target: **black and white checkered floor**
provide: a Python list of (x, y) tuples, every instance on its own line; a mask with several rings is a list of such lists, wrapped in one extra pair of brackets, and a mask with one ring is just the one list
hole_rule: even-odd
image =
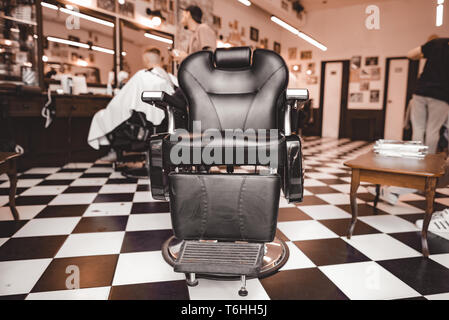
[[(184, 275), (176, 273), (163, 260), (160, 249), (163, 242), (172, 235), (168, 203), (152, 201), (147, 180), (126, 179), (112, 170), (111, 166), (99, 163), (71, 163), (62, 168), (34, 168), (21, 175), (18, 185), (17, 205), (22, 220), (13, 222), (8, 206), (8, 182), (6, 176), (0, 176), (0, 299), (241, 299), (237, 294), (239, 281), (214, 281), (201, 279), (199, 287), (187, 287)], [(449, 299), (449, 233), (429, 236), (430, 259), (423, 258), (420, 252), (420, 234), (414, 222), (421, 218), (425, 204), (421, 195), (405, 195), (396, 207), (380, 202), (377, 215), (373, 215), (372, 196), (366, 192), (366, 184), (362, 184), (358, 194), (360, 216), (353, 239), (349, 240), (344, 236), (350, 220), (349, 191), (350, 171), (341, 164), (346, 160), (369, 150), (371, 146), (367, 143), (328, 139), (308, 138), (305, 142), (304, 151), (306, 158), (306, 194), (304, 202), (296, 207), (281, 199), (277, 234), (286, 241), (290, 250), (290, 258), (280, 272), (268, 278), (248, 280), (249, 299), (401, 299), (406, 298)], [(449, 189), (438, 189), (435, 209), (440, 210), (449, 205)], [(73, 279), (73, 266), (79, 269), (80, 289), (66, 290)]]

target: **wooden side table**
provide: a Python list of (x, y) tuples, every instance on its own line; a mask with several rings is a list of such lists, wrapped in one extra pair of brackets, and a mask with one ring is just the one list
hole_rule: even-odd
[(348, 233), (348, 240), (352, 236), (358, 216), (356, 197), (357, 191), (361, 181), (376, 184), (377, 194), (376, 198), (374, 202), (377, 206), (380, 185), (394, 186), (417, 189), (425, 192), (426, 200), (426, 209), (424, 217), (421, 240), (422, 244), (422, 252), (425, 257), (429, 256), (427, 237), (429, 224), (433, 213), (433, 207), (437, 182), (438, 178), (442, 176), (445, 172), (444, 168), (445, 162), (444, 154), (428, 155), (423, 159), (403, 158), (388, 157), (377, 155), (372, 151), (345, 163), (345, 165), (351, 168), (352, 172), (350, 196), (352, 218)]
[(0, 152), (0, 175), (6, 173), (8, 176), (10, 181), (9, 204), (12, 213), (15, 220), (19, 220), (19, 215), (16, 208), (15, 201), (17, 182), (17, 171), (16, 160), (21, 154), (10, 152)]

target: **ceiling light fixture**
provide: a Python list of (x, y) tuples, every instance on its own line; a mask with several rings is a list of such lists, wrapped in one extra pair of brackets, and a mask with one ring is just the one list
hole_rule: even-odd
[(48, 3), (44, 2), (41, 2), (41, 6), (54, 10), (58, 10), (58, 6)]
[(97, 18), (91, 16), (72, 10), (65, 8), (60, 8), (59, 10), (67, 14), (77, 16), (86, 20), (87, 20), (100, 24), (110, 27), (114, 27), (114, 23)]
[(306, 34), (302, 32), (275, 16), (272, 16), (271, 19), (272, 21), (280, 26), (285, 29), (294, 34), (318, 48), (323, 51), (327, 51), (327, 47), (322, 44), (316, 40)]
[(48, 36), (47, 39), (49, 41), (56, 42), (73, 46), (89, 49), (89, 45), (87, 44), (82, 43), (69, 40), (59, 38), (55, 37)]
[(444, 11), (444, 0), (438, 0), (437, 3), (436, 20), (436, 26), (439, 27), (443, 25)]
[(151, 39), (162, 42), (170, 44), (173, 44), (173, 40), (163, 37), (159, 36), (149, 33), (145, 33), (144, 36)]
[(92, 46), (91, 49), (97, 51), (113, 55), (115, 53), (114, 50), (109, 49), (97, 46)]
[(249, 7), (249, 5), (250, 7), (252, 3), (248, 0), (237, 0), (244, 5)]

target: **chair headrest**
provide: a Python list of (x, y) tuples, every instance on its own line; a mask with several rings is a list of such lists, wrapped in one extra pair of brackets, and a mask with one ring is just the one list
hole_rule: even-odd
[(236, 48), (231, 48), (223, 49), (225, 48), (220, 48), (215, 51), (215, 63), (217, 68), (228, 69), (236, 69), (243, 68), (251, 66), (251, 49), (248, 47), (240, 47)]

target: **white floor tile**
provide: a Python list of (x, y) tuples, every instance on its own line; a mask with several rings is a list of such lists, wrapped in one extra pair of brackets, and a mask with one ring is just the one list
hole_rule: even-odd
[(326, 186), (326, 184), (320, 181), (314, 179), (306, 178), (305, 177), (304, 186), (304, 187), (308, 187), (321, 186)]
[(436, 255), (431, 255), (430, 258), (435, 261), (449, 269), (449, 254), (440, 254)]
[(27, 294), (31, 291), (34, 286), (46, 269), (52, 260), (53, 259), (34, 259), (32, 260), (8, 261), (0, 262), (0, 296), (4, 295)]
[(289, 257), (286, 264), (279, 271), (298, 269), (310, 268), (315, 267), (315, 264), (297, 247), (294, 243), (289, 241), (290, 242), (286, 242), (287, 245), (289, 249)]
[(55, 173), (61, 169), (58, 167), (36, 167), (26, 171), (25, 174), (51, 174)]
[(436, 198), (435, 201), (437, 203), (439, 203), (445, 206), (449, 207), (449, 198)]
[(347, 242), (372, 260), (381, 261), (379, 260), (399, 259), (404, 258), (419, 257), (423, 255), (421, 253), (386, 234), (371, 234), (365, 235), (352, 236), (349, 241), (346, 236), (341, 238)]
[(291, 203), (287, 203), (289, 202), (284, 198), (281, 198), (279, 204), (279, 208), (295, 207), (295, 205)]
[[(380, 200), (377, 206), (380, 210), (381, 210), (390, 214), (396, 215), (407, 214), (413, 214), (424, 213), (424, 211), (418, 208), (405, 203), (398, 201), (395, 206), (386, 203)], [(368, 202), (367, 204), (371, 206), (373, 206), (373, 202)]]
[(410, 193), (408, 194), (400, 195), (399, 200), (402, 201), (414, 201), (425, 200), (425, 197), (415, 193)]
[(144, 252), (121, 254), (119, 257), (113, 281), (113, 286), (120, 285), (167, 281), (181, 280), (185, 279), (185, 275), (182, 273), (176, 273), (173, 271), (173, 267), (166, 263), (160, 251), (152, 251), (150, 252)]
[(157, 214), (136, 214), (130, 215), (127, 224), (126, 231), (132, 231), (153, 230), (159, 230), (172, 229), (170, 214), (168, 213), (159, 213)]
[(30, 293), (26, 298), (26, 300), (108, 300), (110, 289), (110, 287), (98, 287), (96, 288), (88, 288), (69, 290), (65, 290), (46, 292)]
[[(43, 205), (31, 205), (29, 206), (16, 206), (17, 211), (18, 211), (20, 221), (21, 220), (30, 220), (32, 219), (47, 206)], [(13, 217), (10, 209), (9, 206), (7, 207), (0, 207), (0, 221), (4, 221), (13, 220)]]
[(7, 196), (0, 196), (0, 206), (2, 206), (6, 205), (9, 201), (9, 197)]
[[(29, 188), (34, 186), (38, 184), (44, 180), (42, 179), (20, 179), (20, 177), (19, 176), (17, 183), (17, 188)], [(9, 188), (10, 184), (9, 180), (0, 185), (1, 188)]]
[(7, 241), (10, 239), (8, 238), (0, 238), (0, 247)]
[(300, 209), (315, 220), (338, 219), (351, 218), (351, 214), (350, 214), (336, 206), (332, 205), (318, 205), (314, 206), (301, 206)]
[[(330, 185), (328, 186), (342, 193), (349, 194), (351, 185), (349, 184), (339, 184), (335, 185)], [(360, 193), (367, 193), (368, 191), (365, 187), (361, 186), (360, 185), (357, 191), (358, 195)]]
[[(350, 197), (348, 194), (336, 193), (333, 193), (329, 194), (317, 194), (316, 196), (329, 203), (335, 205), (341, 205), (350, 204)], [(358, 204), (361, 204), (366, 203), (363, 200), (356, 198)]]
[(37, 196), (44, 195), (56, 195), (61, 194), (64, 190), (68, 188), (68, 186), (64, 186), (60, 185), (62, 186), (35, 186), (28, 189), (21, 194), (21, 196), (34, 196), (39, 195)]
[(104, 216), (116, 216), (129, 215), (131, 211), (132, 207), (132, 202), (121, 202), (119, 203), (94, 203), (90, 205), (83, 215), (83, 216), (87, 217)]
[(133, 202), (146, 202), (153, 201), (153, 199), (151, 194), (152, 193), (148, 191), (146, 192), (135, 192), (133, 200)]
[(308, 221), (302, 221), (280, 222), (278, 223), (278, 227), (286, 237), (292, 241), (309, 240), (316, 239), (339, 238), (336, 234), (317, 221), (312, 220)]
[(309, 172), (308, 174), (306, 171), (306, 176), (311, 178), (314, 179), (334, 179), (339, 178), (336, 176), (331, 174), (325, 173)]
[(101, 194), (105, 194), (124, 193), (135, 193), (136, 191), (137, 185), (135, 184), (106, 184), (100, 189), (99, 193)]
[(78, 223), (81, 218), (79, 217), (67, 217), (63, 218), (51, 218), (35, 219), (31, 220), (25, 224), (22, 228), (13, 235), (13, 237), (29, 237), (38, 236), (59, 235), (63, 235), (70, 234)]
[(107, 182), (108, 178), (79, 178), (72, 183), (71, 186), (101, 186), (105, 184)]
[(188, 287), (190, 299), (195, 300), (268, 300), (270, 299), (268, 295), (259, 280), (260, 279), (255, 279), (247, 280), (247, 284), (248, 296), (244, 297), (239, 296), (238, 292), (240, 288), (240, 281), (216, 281), (204, 279), (199, 279), (199, 285), (195, 287)]
[(114, 172), (114, 169), (111, 167), (92, 167), (88, 169), (83, 173), (110, 173)]
[(376, 263), (372, 262), (364, 262), (326, 266), (320, 267), (320, 270), (340, 288), (350, 299), (357, 300), (385, 300), (407, 298), (419, 296), (421, 295), (392, 274)]
[(56, 255), (56, 258), (86, 256), (98, 255), (119, 254), (120, 252), (125, 232), (102, 232), (98, 233), (83, 233), (71, 234), (66, 240), (61, 248)]
[(90, 168), (93, 164), (94, 163), (87, 162), (85, 163), (69, 163), (64, 166), (64, 168), (71, 169), (85, 169)]
[(78, 193), (80, 194), (72, 193), (68, 193), (66, 194), (61, 194), (55, 197), (49, 204), (50, 205), (75, 205), (90, 204), (93, 202), (97, 195), (96, 193)]
[(449, 293), (441, 293), (443, 294), (438, 294), (425, 296), (426, 299), (431, 300), (436, 300), (434, 301), (441, 300), (449, 300)]
[(51, 175), (46, 178), (48, 180), (70, 180), (79, 178), (83, 173), (84, 172), (61, 172), (59, 173), (55, 173)]
[(358, 219), (369, 225), (382, 232), (387, 233), (393, 233), (406, 232), (419, 231), (415, 224), (408, 221), (397, 216), (389, 215), (379, 215), (375, 216), (371, 216), (361, 217)]

